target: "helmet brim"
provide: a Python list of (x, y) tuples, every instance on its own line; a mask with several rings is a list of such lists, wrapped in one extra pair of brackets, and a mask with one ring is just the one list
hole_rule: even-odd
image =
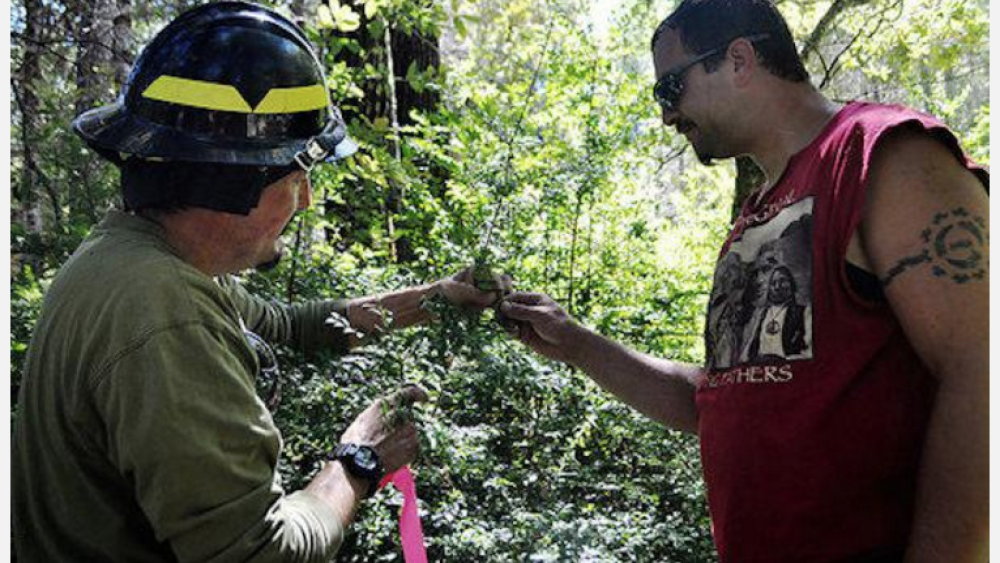
[[(196, 136), (137, 117), (126, 109), (120, 100), (113, 104), (92, 109), (78, 116), (73, 123), (73, 129), (88, 145), (103, 155), (119, 162), (132, 156), (150, 159), (176, 161), (258, 166), (288, 166), (295, 163), (295, 155), (303, 150), (308, 140), (298, 139), (281, 143), (269, 142), (265, 143), (250, 141), (227, 142), (225, 147), (219, 145), (218, 139)], [(345, 134), (326, 160), (328, 162), (347, 157), (357, 151), (358, 144)]]

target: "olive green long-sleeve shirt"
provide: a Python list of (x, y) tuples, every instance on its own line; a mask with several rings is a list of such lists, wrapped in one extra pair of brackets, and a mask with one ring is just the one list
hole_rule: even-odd
[(28, 355), (13, 438), (12, 509), (15, 548), (21, 561), (330, 561), (341, 543), (343, 531), (334, 513), (317, 497), (306, 491), (285, 494), (276, 470), (282, 439), (253, 385), (259, 364), (240, 323), (272, 342), (290, 342), (304, 348), (347, 349), (347, 336), (324, 323), (331, 312), (344, 310), (342, 301), (320, 301), (293, 307), (259, 301), (234, 283), (218, 283), (180, 260), (167, 245), (157, 224), (129, 214), (110, 212), (62, 269), (48, 291)]

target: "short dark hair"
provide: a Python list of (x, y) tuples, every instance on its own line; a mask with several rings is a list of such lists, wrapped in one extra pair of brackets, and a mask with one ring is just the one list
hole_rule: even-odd
[(154, 211), (165, 212), (175, 212), (191, 207), (197, 207), (244, 215), (249, 214), (258, 204), (262, 193), (268, 185), (300, 169), (297, 165), (285, 167), (269, 167), (223, 164), (149, 160), (138, 158), (130, 158), (120, 162), (122, 191), (126, 210), (134, 212)]
[(793, 291), (797, 291), (797, 283), (794, 275), (792, 271), (789, 267), (782, 265), (777, 266), (772, 270), (770, 278), (773, 278), (775, 274), (780, 273), (784, 275), (789, 280), (792, 287)]
[[(753, 42), (762, 65), (777, 77), (793, 82), (808, 82), (809, 75), (799, 55), (787, 23), (770, 0), (683, 0), (676, 10), (663, 20), (654, 32), (650, 49), (654, 49), (659, 38), (668, 28), (677, 31), (683, 46), (691, 53), (698, 54), (723, 46), (737, 38), (765, 34), (769, 37)], [(705, 71), (713, 72), (724, 58), (724, 54), (704, 60)]]

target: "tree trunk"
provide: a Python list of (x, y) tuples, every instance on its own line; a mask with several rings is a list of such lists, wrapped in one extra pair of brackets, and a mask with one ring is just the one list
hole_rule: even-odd
[[(423, 36), (417, 33), (407, 33), (394, 27), (390, 31), (390, 42), (392, 46), (392, 73), (395, 78), (396, 108), (400, 126), (413, 124), (410, 114), (411, 110), (433, 111), (441, 100), (437, 92), (427, 89), (418, 92), (405, 78), (412, 63), (423, 73), (429, 68), (438, 69), (440, 65), (439, 38), (435, 36)], [(347, 51), (343, 52), (346, 63), (353, 68), (363, 68), (366, 63), (378, 68), (385, 68), (386, 60), (384, 49), (385, 40), (383, 36), (373, 38), (367, 29), (368, 22), (363, 20), (362, 27), (351, 36), (360, 43), (364, 57), (355, 55)], [(390, 96), (384, 80), (368, 80), (361, 85), (364, 92), (360, 113), (373, 120), (379, 117), (390, 118)]]
[[(35, 92), (35, 87), (42, 77), (40, 48), (45, 39), (44, 34), (47, 9), (41, 0), (25, 0), (25, 25), (23, 33), (23, 60), (16, 74), (17, 80), (11, 85), (20, 117), (21, 134), (19, 139), (21, 156), (19, 182), (15, 195), (20, 205), (15, 211), (13, 219), (20, 223), (31, 233), (41, 233), (43, 229), (42, 198), (39, 194), (43, 188), (43, 177), (36, 160), (35, 145), (40, 128), (39, 117), (39, 100)], [(52, 202), (58, 214), (58, 201)]]
[(112, 25), (109, 8), (110, 0), (85, 0), (82, 4), (83, 10), (80, 15), (77, 32), (78, 48), (76, 75), (76, 81), (78, 92), (74, 113), (78, 115), (98, 105), (99, 101), (106, 97), (109, 82), (104, 71), (111, 59), (111, 52), (109, 48)]
[(438, 69), (440, 65), (439, 38), (434, 36), (428, 37), (393, 29), (391, 38), (393, 47), (393, 70), (396, 77), (396, 105), (400, 125), (404, 126), (414, 123), (409, 113), (415, 109), (425, 111), (433, 110), (440, 103), (440, 97), (437, 91), (426, 89), (419, 92), (405, 79), (411, 64), (415, 64), (417, 69), (423, 72), (430, 68)]
[(78, 44), (77, 75), (78, 98), (75, 109), (76, 115), (112, 100), (127, 77), (132, 61), (133, 42), (131, 29), (132, 9), (130, 0), (85, 0), (78, 24), (77, 37)]
[(22, 211), (28, 212), (37, 205), (38, 199), (36, 195), (37, 186), (32, 163), (31, 146), (37, 127), (38, 100), (34, 92), (33, 84), (41, 76), (39, 50), (40, 36), (40, 13), (44, 9), (40, 0), (26, 0), (23, 57), (22, 63), (17, 73), (17, 79), (13, 86), (15, 97), (20, 114), (22, 163), (19, 188), (15, 194), (21, 204)]
[(135, 57), (135, 41), (132, 30), (133, 10), (131, 0), (114, 0), (116, 11), (113, 19), (112, 38), (112, 46), (113, 58), (110, 64), (114, 74), (114, 80), (115, 86), (113, 96), (122, 88), (126, 81)]
[[(80, 15), (76, 29), (77, 49), (76, 79), (77, 91), (75, 115), (112, 101), (126, 81), (133, 59), (134, 42), (132, 34), (132, 0), (82, 0), (80, 7)], [(102, 163), (94, 158), (77, 169), (68, 188), (83, 191), (79, 200), (84, 202), (91, 221), (97, 222), (101, 209), (108, 203), (93, 196), (93, 185)]]
[[(353, 6), (361, 16), (361, 24), (358, 30), (348, 35), (362, 46), (359, 55), (345, 49), (341, 53), (342, 60), (351, 68), (363, 68), (367, 64), (383, 70), (384, 76), (377, 80), (368, 80), (359, 85), (365, 93), (355, 113), (345, 110), (345, 118), (350, 119), (353, 113), (362, 115), (372, 121), (383, 117), (392, 127), (395, 134), (396, 129), (415, 123), (410, 116), (412, 109), (430, 113), (437, 108), (441, 98), (437, 92), (429, 89), (418, 91), (406, 78), (411, 65), (415, 65), (418, 71), (425, 72), (430, 68), (438, 69), (440, 65), (439, 37), (400, 30), (389, 20), (382, 20), (390, 29), (374, 38), (369, 28), (370, 23), (359, 6)], [(415, 226), (405, 224), (407, 218), (400, 212), (405, 205), (402, 187), (393, 185), (385, 193), (385, 200), (381, 204), (390, 233), (395, 260), (401, 263), (412, 262), (416, 257), (412, 243), (404, 236), (397, 237), (397, 232), (404, 231)], [(398, 157), (400, 138), (389, 142), (388, 150)]]

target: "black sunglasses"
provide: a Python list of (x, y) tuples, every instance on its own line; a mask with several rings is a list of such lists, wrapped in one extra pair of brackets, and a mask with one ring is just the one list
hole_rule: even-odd
[[(653, 88), (653, 96), (665, 112), (675, 112), (683, 96), (685, 84), (684, 77), (693, 66), (722, 52), (734, 41), (739, 38), (734, 38), (722, 46), (712, 49), (697, 56), (692, 60), (666, 72), (659, 78)], [(769, 38), (770, 34), (758, 34), (745, 37), (747, 41), (753, 42)]]

